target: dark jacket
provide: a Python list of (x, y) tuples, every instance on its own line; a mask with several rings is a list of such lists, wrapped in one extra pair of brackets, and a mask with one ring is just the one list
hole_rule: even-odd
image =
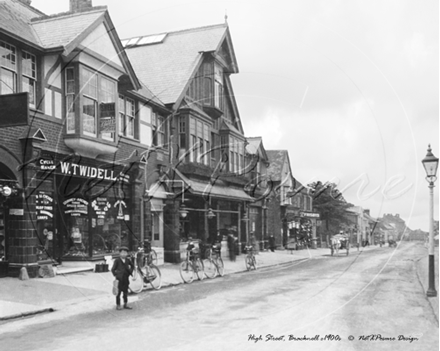
[(112, 273), (119, 282), (119, 289), (122, 290), (126, 287), (128, 288), (129, 284), (129, 276), (132, 274), (133, 270), (133, 265), (131, 261), (128, 257), (125, 260), (125, 264), (120, 257), (119, 257), (115, 259), (112, 269)]

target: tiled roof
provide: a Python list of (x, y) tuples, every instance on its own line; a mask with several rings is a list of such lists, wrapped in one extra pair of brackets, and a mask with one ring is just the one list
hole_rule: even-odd
[(0, 30), (3, 30), (32, 43), (39, 44), (38, 37), (29, 24), (31, 19), (33, 18), (42, 16), (43, 14), (37, 10), (35, 10), (17, 0), (0, 0)]
[(267, 173), (270, 178), (274, 181), (281, 181), (282, 171), (284, 163), (286, 158), (287, 152), (287, 150), (267, 150), (266, 152), (268, 156), (270, 165), (269, 166), (267, 170)]
[(76, 13), (67, 13), (63, 16), (59, 16), (44, 18), (38, 20), (34, 20), (31, 25), (37, 34), (41, 44), (45, 48), (51, 48), (60, 46), (65, 47), (78, 37), (105, 13), (106, 9), (104, 8), (100, 8), (91, 11)]
[(159, 105), (164, 107), (165, 106), (161, 100), (151, 92), (151, 91), (145, 84), (141, 83), (141, 89), (135, 92), (145, 97), (149, 100)]
[(168, 33), (162, 43), (141, 46), (127, 47), (126, 51), (140, 80), (147, 83), (151, 90), (156, 95), (166, 104), (176, 102), (190, 78), (201, 57), (201, 52), (207, 52), (217, 50), (227, 31), (227, 25), (223, 24), (211, 26), (203, 27)]

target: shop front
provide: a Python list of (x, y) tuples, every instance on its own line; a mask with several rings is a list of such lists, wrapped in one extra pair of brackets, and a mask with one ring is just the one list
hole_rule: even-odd
[(169, 199), (165, 208), (165, 257), (167, 261), (174, 262), (185, 259), (187, 242), (190, 239), (198, 241), (202, 246), (211, 244), (217, 241), (222, 241), (223, 255), (227, 255), (227, 241), (228, 237), (237, 243), (237, 252), (249, 239), (249, 204), (254, 200), (242, 189), (233, 187), (218, 181), (214, 184), (198, 179), (191, 179), (176, 171), (179, 179), (171, 182), (175, 182), (174, 191), (176, 195), (173, 199)]
[[(124, 172), (123, 165), (103, 164), (96, 166), (96, 161), (83, 158), (76, 160), (63, 161), (55, 162), (55, 155), (45, 155), (44, 160), (45, 167), (40, 167), (37, 177), (40, 183), (36, 189), (36, 226), (38, 241), (38, 248), (37, 253), (39, 262), (50, 259), (57, 262), (77, 260), (101, 260), (104, 256), (117, 254), (119, 246), (135, 247), (140, 239), (134, 232), (132, 222), (133, 203), (132, 198), (132, 186), (129, 173)], [(53, 167), (47, 167), (52, 163)]]

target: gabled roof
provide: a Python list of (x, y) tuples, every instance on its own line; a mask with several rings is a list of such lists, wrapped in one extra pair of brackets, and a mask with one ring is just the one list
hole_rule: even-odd
[(237, 134), (241, 135), (243, 134), (228, 121), (224, 119), (223, 120), (219, 130), (221, 131), (224, 130), (231, 131)]
[(257, 155), (261, 156), (264, 160), (269, 161), (269, 159), (266, 151), (264, 148), (262, 141), (262, 137), (251, 137), (247, 138), (247, 140), (248, 144), (246, 146), (246, 152), (251, 155)]
[(0, 31), (6, 32), (9, 35), (16, 38), (20, 38), (28, 42), (39, 45), (39, 41), (37, 35), (29, 24), (32, 18), (43, 16), (43, 13), (17, 0), (0, 0)]
[[(165, 104), (176, 103), (183, 94), (186, 87), (189, 83), (191, 78), (201, 62), (203, 53), (210, 52), (216, 52), (221, 46), (225, 39), (229, 42), (235, 67), (237, 68), (230, 38), (228, 26), (225, 24), (219, 24), (173, 32), (157, 34), (153, 36), (135, 38), (131, 40), (125, 40), (127, 53), (141, 81), (147, 82), (153, 93), (159, 97)], [(143, 46), (136, 43), (148, 42)], [(137, 44), (131, 46), (132, 42)]]
[(268, 150), (266, 151), (269, 161), (270, 165), (267, 170), (267, 173), (270, 178), (274, 181), (281, 181), (283, 166), (285, 162), (287, 155), (287, 150)]
[(97, 21), (103, 18), (107, 10), (104, 6), (97, 8), (93, 8), (86, 12), (70, 13), (66, 13), (53, 16), (48, 16), (32, 20), (31, 25), (38, 37), (40, 45), (45, 49), (62, 47), (66, 51), (63, 53), (67, 56), (70, 52), (69, 48), (77, 45), (71, 45), (75, 43), (78, 44), (83, 39), (83, 35), (87, 30), (95, 25)]

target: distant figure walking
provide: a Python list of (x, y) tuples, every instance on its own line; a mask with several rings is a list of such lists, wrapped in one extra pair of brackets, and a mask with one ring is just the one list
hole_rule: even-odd
[(276, 247), (275, 243), (275, 239), (273, 235), (270, 235), (269, 240), (269, 247), (272, 252), (274, 252)]
[(236, 239), (234, 235), (233, 234), (229, 234), (228, 237), (228, 242), (229, 256), (231, 261), (235, 262), (236, 260), (236, 252), (235, 248), (236, 244)]

